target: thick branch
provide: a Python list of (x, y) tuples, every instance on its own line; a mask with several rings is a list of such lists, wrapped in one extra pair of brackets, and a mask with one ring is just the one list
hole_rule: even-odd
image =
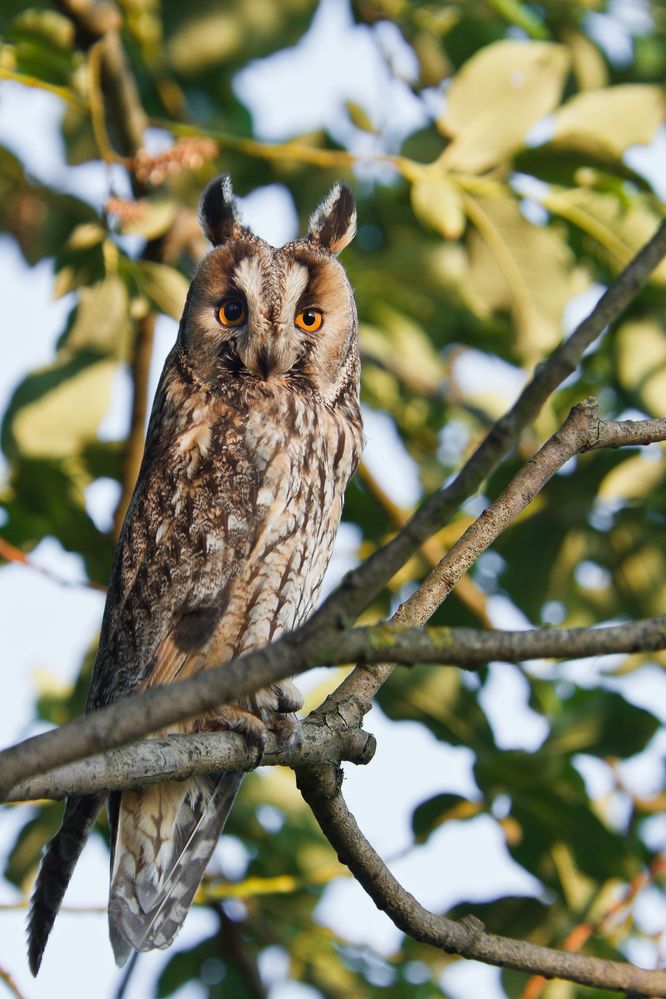
[(356, 728), (333, 728), (316, 721), (304, 721), (298, 731), (298, 741), (287, 747), (273, 734), (269, 734), (262, 754), (241, 736), (230, 732), (179, 735), (147, 740), (127, 748), (96, 755), (75, 763), (49, 770), (12, 788), (7, 796), (7, 802), (44, 798), (61, 799), (73, 794), (86, 794), (135, 787), (167, 780), (184, 780), (193, 775), (235, 770), (250, 771), (261, 765), (297, 767), (345, 761), (361, 764), (369, 763), (375, 751), (375, 740), (372, 735)]
[[(0, 769), (3, 781), (0, 797), (6, 798), (9, 788), (44, 771), (44, 760), (59, 766), (103, 750), (119, 747), (170, 724), (232, 702), (270, 683), (321, 664), (338, 664), (352, 661), (379, 662), (386, 658), (399, 663), (436, 662), (476, 669), (491, 660), (518, 661), (542, 657), (575, 658), (604, 654), (656, 650), (666, 648), (666, 618), (660, 617), (609, 627), (507, 632), (454, 628), (416, 629), (393, 625), (357, 628), (341, 633), (324, 632), (316, 638), (306, 636), (304, 627), (271, 646), (171, 686), (156, 687), (0, 752)], [(330, 724), (330, 720), (316, 718), (319, 723)]]
[(551, 978), (558, 977), (590, 986), (618, 991), (631, 991), (638, 996), (666, 996), (666, 971), (649, 971), (633, 966), (556, 950), (487, 933), (479, 920), (471, 915), (458, 922), (431, 913), (402, 887), (364, 836), (348, 809), (340, 791), (340, 773), (332, 766), (297, 772), (298, 786), (341, 862), (345, 864), (377, 905), (404, 932), (416, 940), (464, 957)]

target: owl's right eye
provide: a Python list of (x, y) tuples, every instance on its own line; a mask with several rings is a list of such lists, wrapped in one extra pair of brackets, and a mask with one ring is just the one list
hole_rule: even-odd
[(247, 317), (247, 309), (243, 300), (237, 297), (229, 297), (220, 304), (217, 310), (217, 316), (218, 320), (223, 327), (229, 328), (237, 327), (243, 324)]

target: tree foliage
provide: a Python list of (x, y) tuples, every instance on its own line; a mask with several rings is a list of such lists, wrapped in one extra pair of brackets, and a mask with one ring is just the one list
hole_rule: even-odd
[[(658, 0), (644, 6), (644, 21), (625, 31), (621, 58), (601, 44), (629, 6), (607, 2), (523, 4), (514, 0), (443, 4), (356, 0), (351, 15), (380, 51), (392, 97), (409, 94), (422, 124), (401, 135), (391, 103), (366, 108), (351, 79), (328, 130), (263, 143), (235, 84), (243, 67), (297, 47), (316, 12), (313, 1), (121, 0), (119, 7), (5, 0), (0, 17), (0, 77), (49, 90), (62, 100), (61, 134), (70, 166), (103, 159), (130, 178), (132, 197), (112, 191), (100, 212), (82, 199), (36, 182), (10, 149), (0, 149), (0, 228), (14, 237), (28, 265), (53, 260), (55, 295), (75, 294), (52, 364), (27, 375), (4, 411), (1, 440), (9, 471), (1, 490), (3, 555), (11, 561), (26, 555), (47, 535), (82, 558), (90, 584), (106, 585), (115, 538), (97, 529), (86, 508), (86, 488), (102, 478), (119, 482), (118, 525), (134, 481), (143, 436), (147, 374), (156, 314), (179, 317), (193, 263), (204, 249), (193, 213), (202, 187), (217, 171), (229, 171), (239, 194), (280, 183), (303, 213), (341, 176), (354, 185), (359, 204), (360, 232), (344, 256), (360, 308), (364, 406), (388, 414), (423, 499), (450, 477), (510, 401), (510, 390), (561, 342), (568, 302), (610, 282), (654, 232), (664, 209), (633, 148), (651, 143), (666, 117), (662, 83), (666, 69), (666, 18)], [(472, 751), (477, 794), (471, 801), (452, 793), (443, 774), (440, 792), (417, 805), (411, 818), (414, 844), (424, 844), (446, 822), (475, 822), (485, 815), (500, 826), (511, 858), (541, 884), (541, 896), (460, 900), (453, 916), (474, 912), (492, 932), (620, 960), (646, 935), (634, 902), (663, 875), (654, 835), (664, 797), (641, 798), (625, 785), (621, 763), (654, 746), (659, 716), (634, 702), (627, 679), (666, 663), (663, 651), (622, 656), (574, 670), (552, 665), (503, 666), (520, 676), (529, 705), (547, 724), (537, 750), (503, 749), (488, 703), (492, 666), (474, 675), (425, 665), (393, 674), (376, 698), (389, 719), (418, 722), (440, 742)], [(227, 828), (246, 849), (245, 871), (235, 884), (210, 875), (198, 899), (218, 915), (219, 931), (190, 950), (175, 946), (166, 956), (154, 995), (168, 996), (193, 979), (207, 995), (262, 996), (256, 961), (269, 947), (289, 955), (289, 976), (331, 999), (353, 996), (420, 999), (443, 994), (440, 977), (452, 958), (407, 936), (386, 960), (322, 927), (314, 912), (330, 881), (344, 873), (286, 772), (249, 778)], [(581, 455), (549, 484), (436, 611), (432, 624), (488, 626), (501, 602), (528, 623), (582, 626), (661, 613), (666, 579), (665, 460), (655, 445), (649, 451), (620, 449)], [(640, 295), (546, 406), (478, 497), (424, 545), (364, 612), (362, 623), (386, 619), (580, 399), (595, 395), (605, 418), (666, 417), (665, 263)], [(409, 514), (366, 466), (349, 488), (344, 519), (358, 529), (358, 556), (365, 559), (402, 525)], [(30, 808), (7, 862), (4, 877), (27, 891), (42, 845), (57, 823), (58, 805)], [(128, 440), (98, 438), (118, 369), (130, 372), (134, 394)], [(37, 699), (36, 717), (59, 725), (82, 712), (89, 655), (70, 691)], [(501, 977), (507, 997), (584, 995), (580, 986), (542, 987), (508, 970)], [(600, 801), (586, 779), (591, 762), (604, 770), (610, 792)], [(162, 152), (150, 155), (141, 144), (148, 123), (170, 140)]]

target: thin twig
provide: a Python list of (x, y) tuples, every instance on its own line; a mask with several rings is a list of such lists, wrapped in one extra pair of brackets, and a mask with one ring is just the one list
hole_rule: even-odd
[[(351, 673), (322, 707), (321, 714), (334, 710), (345, 700), (368, 709), (371, 696), (392, 668), (381, 662), (383, 656), (392, 662), (441, 661), (470, 667), (491, 659), (517, 660), (547, 655), (574, 657), (612, 651), (633, 651), (663, 648), (663, 619), (620, 626), (622, 646), (605, 647), (603, 637), (615, 629), (581, 630), (568, 645), (563, 631), (522, 632), (512, 639), (505, 633), (441, 630), (404, 632), (388, 628), (341, 630), (338, 620), (329, 621), (333, 597), (299, 630), (286, 635), (274, 644), (179, 683), (177, 698), (169, 687), (157, 687), (69, 723), (63, 728), (29, 739), (0, 753), (4, 792), (19, 781), (42, 771), (45, 758), (53, 765), (64, 764), (102, 750), (118, 747), (173, 723), (229, 703), (264, 686), (317, 665), (360, 661), (381, 663), (375, 670), (366, 666)], [(613, 423), (599, 420), (589, 402), (575, 408), (569, 421), (571, 438), (579, 450), (652, 441), (664, 437), (666, 420)], [(542, 467), (550, 474), (567, 455), (560, 432), (526, 466), (538, 482)], [(336, 596), (343, 604), (347, 594), (344, 580)], [(452, 642), (456, 633), (463, 644), (456, 650)], [(640, 634), (627, 636), (632, 627)]]
[[(402, 529), (410, 518), (410, 513), (392, 500), (382, 488), (365, 464), (361, 462), (357, 473), (361, 479), (387, 514), (394, 528)], [(460, 579), (457, 589), (457, 595), (461, 602), (471, 610), (483, 625), (490, 627), (491, 623), (487, 609), (487, 597), (470, 578)], [(420, 553), (432, 569), (439, 563), (447, 550), (439, 537), (434, 536), (425, 540)]]
[(106, 588), (101, 584), (88, 580), (73, 581), (65, 579), (33, 561), (22, 550), (0, 537), (0, 558), (10, 562), (22, 565), (40, 574), (50, 581), (60, 586), (68, 588), (79, 588), (83, 587), (105, 592)]
[(558, 977), (583, 984), (618, 991), (632, 990), (639, 996), (666, 996), (666, 971), (649, 971), (630, 965), (569, 953), (487, 933), (482, 923), (471, 915), (457, 922), (429, 912), (399, 883), (364, 836), (348, 809), (340, 791), (341, 775), (333, 766), (297, 772), (298, 786), (340, 861), (346, 865), (380, 910), (386, 912), (397, 927), (414, 939), (453, 954), (516, 970), (541, 973), (550, 978)]
[(19, 988), (10, 972), (7, 969), (0, 965), (0, 980), (3, 981), (11, 993), (19, 999), (26, 999), (25, 995)]
[(624, 445), (652, 443), (666, 439), (666, 419), (614, 422), (599, 419), (596, 399), (590, 398), (573, 408), (564, 424), (522, 468), (498, 497), (464, 533), (441, 560), (416, 593), (402, 605), (400, 619), (416, 624), (426, 623), (467, 571), (488, 548), (527, 507), (555, 473), (571, 458), (581, 452), (604, 448), (614, 448)]

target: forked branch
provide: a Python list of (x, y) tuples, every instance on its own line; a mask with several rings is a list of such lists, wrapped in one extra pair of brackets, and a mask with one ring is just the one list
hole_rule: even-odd
[(340, 861), (346, 865), (380, 910), (385, 911), (397, 927), (414, 939), (460, 956), (511, 969), (540, 974), (547, 978), (560, 978), (590, 986), (621, 992), (629, 991), (638, 996), (666, 996), (666, 970), (650, 971), (628, 964), (613, 962), (549, 948), (488, 933), (481, 922), (471, 915), (457, 922), (429, 912), (398, 882), (360, 830), (340, 791), (341, 775), (333, 766), (297, 772), (298, 786)]

